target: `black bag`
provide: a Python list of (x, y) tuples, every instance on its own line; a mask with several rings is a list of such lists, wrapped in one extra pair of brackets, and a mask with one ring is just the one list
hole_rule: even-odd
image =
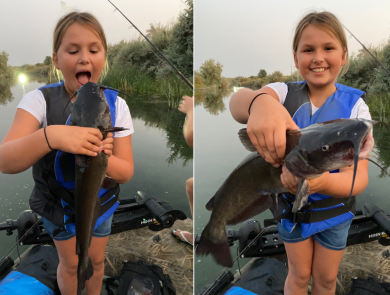
[(119, 280), (119, 287), (118, 285), (117, 295), (175, 295), (176, 291), (169, 276), (170, 275), (165, 275), (160, 267), (156, 265), (147, 265), (142, 261), (135, 263), (131, 261), (124, 263), (123, 267), (119, 276), (106, 279), (106, 288), (108, 295), (114, 295), (113, 291), (110, 289), (109, 285), (112, 285), (115, 280)]
[(353, 279), (353, 282), (350, 293), (347, 295), (389, 295), (390, 293), (390, 283), (382, 282), (384, 283), (379, 283), (373, 278), (371, 277), (366, 280), (361, 278), (359, 278)]
[(280, 295), (284, 294), (284, 287), (285, 281), (287, 277), (288, 271), (287, 267), (281, 262), (273, 258), (262, 257), (258, 259), (252, 263), (249, 268), (240, 278), (234, 285), (259, 295), (264, 294), (274, 294), (272, 295), (280, 294)]

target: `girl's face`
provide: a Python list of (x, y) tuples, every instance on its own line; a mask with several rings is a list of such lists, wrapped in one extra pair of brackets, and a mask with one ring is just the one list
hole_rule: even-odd
[(65, 87), (70, 97), (82, 85), (89, 81), (97, 83), (104, 67), (105, 59), (105, 51), (101, 40), (95, 31), (88, 28), (77, 23), (70, 25), (66, 31), (57, 52), (53, 54), (53, 62), (57, 70), (61, 70), (65, 80)]
[(338, 39), (332, 34), (313, 25), (308, 25), (303, 31), (298, 45), (297, 52), (294, 53), (294, 59), (296, 68), (299, 69), (302, 76), (307, 82), (309, 86), (320, 87), (328, 86), (334, 84), (342, 66), (345, 64), (345, 53), (346, 53)]

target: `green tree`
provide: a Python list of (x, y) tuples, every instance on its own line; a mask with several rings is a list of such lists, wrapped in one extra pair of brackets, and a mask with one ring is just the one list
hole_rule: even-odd
[(276, 71), (270, 75), (270, 81), (271, 83), (276, 82), (282, 82), (283, 80), (283, 75), (280, 71)]
[(43, 63), (46, 65), (50, 65), (52, 60), (53, 59), (49, 56), (46, 56)]
[(9, 54), (4, 51), (0, 52), (0, 77), (6, 75), (8, 71), (8, 58)]
[(219, 85), (221, 82), (221, 75), (223, 66), (219, 62), (215, 62), (214, 59), (210, 59), (206, 61), (205, 61), (200, 68), (200, 73), (203, 79), (203, 81), (207, 86), (214, 85)]
[(261, 69), (258, 74), (257, 76), (260, 78), (265, 78), (267, 76), (267, 72), (263, 69)]

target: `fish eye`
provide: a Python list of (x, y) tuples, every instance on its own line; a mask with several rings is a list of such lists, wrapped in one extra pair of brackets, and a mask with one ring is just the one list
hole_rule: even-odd
[(329, 145), (323, 145), (322, 147), (322, 151), (328, 151), (329, 149)]

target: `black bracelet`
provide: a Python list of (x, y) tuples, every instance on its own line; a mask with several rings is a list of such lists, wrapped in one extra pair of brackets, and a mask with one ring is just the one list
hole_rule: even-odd
[(268, 93), (261, 93), (255, 96), (250, 104), (249, 108), (248, 109), (248, 113), (250, 116), (250, 110), (252, 105), (256, 98), (260, 96), (261, 95), (266, 94)]
[(50, 145), (48, 141), (45, 129), (47, 127), (42, 128), (44, 129), (44, 133), (48, 147), (53, 151), (53, 150)]

